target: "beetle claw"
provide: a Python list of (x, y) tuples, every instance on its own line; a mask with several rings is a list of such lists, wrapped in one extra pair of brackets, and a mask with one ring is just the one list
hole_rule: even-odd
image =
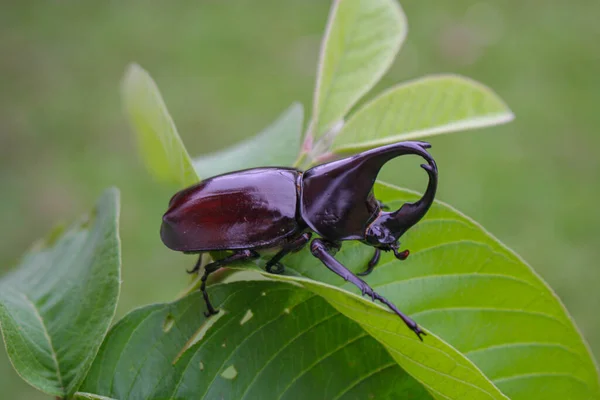
[[(271, 264), (267, 264), (265, 268), (268, 273), (277, 274), (283, 274), (283, 273), (285, 270), (285, 268), (281, 263), (277, 262), (278, 263)], [(276, 267), (275, 269), (272, 267)]]
[(211, 309), (213, 310), (208, 310), (204, 312), (205, 317), (208, 318), (219, 313), (219, 312), (218, 308), (217, 310)]
[(421, 329), (418, 325), (414, 325), (416, 326), (412, 327), (413, 332), (417, 335), (420, 340), (423, 341), (422, 335), (423, 336), (427, 336), (427, 333)]
[(370, 287), (366, 286), (362, 287), (361, 290), (363, 298), (366, 294), (367, 295), (372, 298), (373, 302), (374, 301), (376, 300), (376, 296), (375, 294)]

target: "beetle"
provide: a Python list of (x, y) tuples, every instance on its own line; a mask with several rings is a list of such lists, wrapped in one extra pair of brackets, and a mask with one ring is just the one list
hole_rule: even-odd
[[(355, 285), (365, 294), (389, 307), (421, 339), (425, 332), (411, 319), (338, 261), (334, 256), (344, 241), (355, 240), (375, 248), (374, 254), (362, 276), (371, 272), (379, 261), (381, 251), (392, 251), (397, 259), (404, 260), (409, 256), (409, 250), (399, 251), (399, 238), (410, 228), (420, 221), (430, 208), (437, 190), (438, 172), (435, 161), (428, 151), (429, 143), (417, 141), (404, 141), (376, 148), (345, 158), (316, 166), (304, 172), (295, 168), (273, 167), (254, 168), (219, 175), (202, 181), (175, 194), (170, 200), (168, 209), (163, 216), (160, 233), (163, 243), (170, 249), (186, 253), (200, 253), (200, 258), (190, 273), (196, 273), (200, 270), (201, 253), (212, 251), (233, 251), (230, 255), (206, 265), (201, 280), (201, 289), (207, 309), (206, 317), (218, 312), (211, 304), (206, 288), (206, 281), (209, 275), (220, 268), (230, 264), (259, 257), (258, 250), (277, 248), (278, 252), (266, 263), (265, 270), (271, 273), (284, 272), (280, 260), (289, 253), (298, 251), (310, 242), (310, 252), (333, 272)], [(429, 180), (425, 193), (417, 202), (403, 204), (397, 211), (387, 212), (385, 206), (375, 198), (373, 188), (377, 175), (384, 164), (401, 155), (418, 155), (427, 161), (420, 166), (427, 172)], [(321, 236), (311, 240), (313, 232)]]

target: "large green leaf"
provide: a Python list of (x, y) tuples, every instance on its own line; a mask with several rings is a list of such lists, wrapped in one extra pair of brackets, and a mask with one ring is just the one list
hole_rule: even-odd
[[(597, 371), (587, 348), (563, 307), (543, 281), (521, 260), (475, 223), (448, 206), (437, 202), (423, 221), (407, 234), (404, 244), (412, 250), (411, 257), (402, 263), (386, 255), (368, 280), (370, 284), (406, 311), (430, 332), (422, 344), (391, 312), (344, 290), (357, 291), (327, 270), (306, 251), (286, 259), (288, 275), (266, 276), (296, 284), (292, 286), (266, 282), (243, 282), (214, 286), (210, 289), (214, 302), (223, 309), (218, 316), (205, 321), (201, 296), (196, 292), (174, 303), (150, 306), (131, 313), (111, 330), (82, 390), (122, 399), (135, 398), (270, 398), (338, 398), (340, 393), (349, 398), (363, 398), (369, 394), (383, 397), (405, 391), (401, 397), (429, 398), (405, 373), (419, 380), (436, 399), (476, 399), (503, 398), (496, 388), (462, 355), (436, 337), (432, 331), (445, 338), (481, 368), (510, 399), (545, 399), (550, 398), (599, 399)], [(372, 250), (356, 243), (347, 243), (338, 258), (353, 270), (363, 270)], [(375, 192), (392, 208), (416, 198), (416, 194), (380, 184)], [(312, 279), (340, 285), (340, 289)], [(343, 319), (334, 309), (348, 317)]]
[[(432, 399), (425, 389), (398, 366), (382, 346), (355, 323), (338, 312), (320, 297), (296, 286), (279, 282), (264, 281), (260, 282), (240, 282), (211, 286), (210, 291), (213, 302), (220, 307), (220, 313), (208, 320), (203, 315), (204, 306), (201, 294), (196, 292), (174, 303), (153, 305), (132, 312), (113, 327), (83, 386), (84, 390), (120, 399), (219, 398), (232, 399), (345, 399), (392, 398)], [(388, 313), (359, 298), (370, 309), (387, 319)], [(420, 344), (426, 354), (431, 354), (431, 340), (426, 344)]]
[(10, 360), (20, 376), (33, 386), (51, 395), (65, 397), (75, 391), (84, 378), (107, 332), (115, 312), (120, 285), (120, 246), (118, 234), (118, 190), (112, 189), (104, 193), (91, 214), (81, 219), (63, 232), (57, 232), (35, 246), (25, 255), (19, 267), (0, 281), (0, 326)]
[(399, 85), (390, 89), (367, 104), (355, 113), (336, 136), (332, 146), (332, 151), (340, 153), (345, 152), (354, 152), (403, 140), (411, 140), (439, 134), (460, 131), (505, 123), (513, 119), (513, 114), (503, 101), (490, 89), (468, 78), (452, 75), (439, 75), (426, 77)]
[(339, 122), (359, 99), (374, 86), (389, 67), (400, 48), (407, 32), (407, 24), (404, 14), (396, 0), (336, 0), (333, 4), (322, 45), (315, 93), (313, 103), (313, 112), (311, 130), (314, 139), (318, 139)]
[(128, 118), (136, 134), (140, 153), (147, 167), (154, 176), (161, 180), (187, 186), (197, 182), (198, 178), (194, 170), (191, 159), (182, 142), (157, 86), (148, 73), (136, 64), (131, 64), (127, 70), (122, 83), (122, 95)]
[(302, 130), (303, 116), (303, 109), (301, 104), (295, 103), (282, 113), (279, 118), (263, 131), (257, 135), (221, 151), (200, 157), (194, 160), (194, 166), (199, 176), (212, 176), (231, 171), (254, 167), (271, 166), (288, 166), (292, 164), (299, 151)]
[[(430, 332), (434, 332), (469, 358), (511, 399), (600, 399), (600, 392), (597, 368), (583, 339), (554, 293), (527, 264), (476, 223), (445, 204), (436, 201), (425, 218), (403, 237), (403, 247), (412, 250), (407, 261), (399, 261), (388, 254), (383, 255), (380, 264), (365, 280), (374, 288), (410, 315)], [(288, 274), (275, 279), (294, 280), (322, 296), (342, 312), (360, 324), (375, 338), (385, 345), (403, 368), (425, 384), (431, 378), (437, 385), (446, 378), (428, 363), (445, 359), (440, 353), (421, 360), (424, 350), (412, 333), (400, 323), (391, 330), (369, 320), (372, 316), (348, 297), (323, 289), (317, 281), (335, 285), (357, 294), (356, 289), (328, 271), (307, 252), (302, 252), (284, 259)], [(374, 250), (359, 243), (351, 242), (344, 245), (338, 259), (355, 272), (363, 271)], [(377, 197), (393, 208), (417, 198), (417, 194), (379, 183), (376, 189)], [(429, 335), (425, 340), (425, 348), (442, 346)], [(446, 392), (442, 392), (447, 398), (469, 398)], [(463, 372), (455, 364), (450, 374)], [(428, 366), (419, 372), (419, 361)], [(393, 324), (394, 317), (390, 314), (388, 324)], [(440, 392), (439, 388), (431, 387), (432, 393)], [(300, 279), (315, 280), (308, 283)]]

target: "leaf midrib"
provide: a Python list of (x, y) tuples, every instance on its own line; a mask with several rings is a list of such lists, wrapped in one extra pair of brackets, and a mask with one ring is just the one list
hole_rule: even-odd
[(43, 334), (47, 341), (50, 351), (50, 353), (56, 369), (56, 374), (60, 388), (63, 394), (66, 395), (65, 387), (63, 382), (63, 378), (61, 373), (56, 351), (53, 344), (52, 340), (45, 323), (42, 317), (37, 308), (36, 304), (23, 292), (19, 292), (19, 294), (23, 299), (28, 306), (32, 309), (35, 316), (38, 320), (42, 329)]

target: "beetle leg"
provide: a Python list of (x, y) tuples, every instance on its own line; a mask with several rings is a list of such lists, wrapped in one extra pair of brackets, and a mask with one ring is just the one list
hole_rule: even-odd
[[(268, 261), (265, 267), (266, 271), (270, 273), (280, 274), (283, 273), (284, 269), (283, 265), (278, 262), (285, 256), (290, 253), (296, 252), (302, 249), (310, 240), (312, 236), (312, 232), (306, 232), (286, 245)], [(273, 270), (273, 266), (279, 267), (275, 270)]]
[(215, 261), (206, 265), (204, 271), (204, 273), (201, 279), (201, 289), (205, 303), (207, 307), (207, 311), (204, 316), (208, 317), (219, 312), (215, 310), (210, 301), (206, 288), (206, 282), (209, 275), (222, 267), (237, 261), (245, 260), (251, 258), (255, 258), (260, 255), (254, 251), (246, 249), (238, 251), (231, 255), (220, 260)]
[(198, 259), (195, 265), (192, 270), (187, 270), (186, 272), (189, 274), (193, 274), (198, 272), (200, 268), (202, 259), (202, 254), (200, 254)]
[(370, 261), (369, 261), (367, 270), (363, 272), (357, 273), (357, 275), (361, 276), (365, 276), (371, 273), (380, 260), (381, 251), (379, 248), (375, 248), (375, 252), (373, 256)]
[(394, 304), (390, 302), (385, 298), (376, 292), (365, 282), (355, 275), (331, 255), (328, 250), (335, 246), (340, 246), (326, 241), (322, 239), (314, 239), (311, 243), (311, 253), (323, 263), (329, 269), (347, 281), (351, 282), (359, 288), (363, 295), (367, 294), (375, 300), (378, 300), (387, 306), (404, 321), (404, 322), (422, 341), (422, 336), (427, 334), (410, 318), (397, 309)]

